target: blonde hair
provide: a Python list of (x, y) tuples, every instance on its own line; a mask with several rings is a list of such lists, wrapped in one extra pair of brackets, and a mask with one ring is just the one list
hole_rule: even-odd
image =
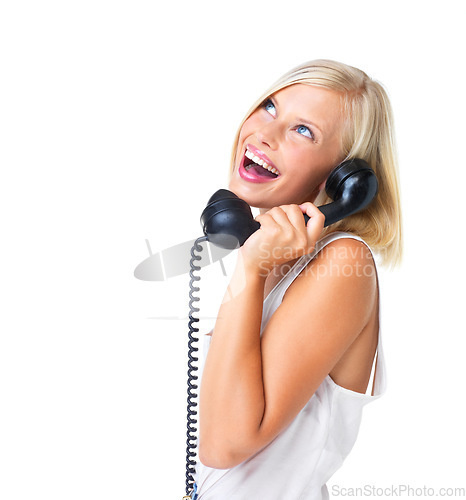
[[(402, 250), (402, 225), (396, 148), (393, 127), (393, 114), (387, 94), (382, 85), (360, 70), (342, 63), (330, 60), (315, 60), (300, 65), (284, 75), (265, 93), (252, 106), (241, 123), (234, 140), (230, 176), (233, 171), (239, 135), (244, 122), (267, 98), (281, 89), (294, 84), (304, 84), (336, 91), (340, 94), (344, 124), (341, 145), (345, 159), (361, 158), (368, 162), (376, 174), (379, 185), (379, 192), (373, 202), (364, 210), (340, 221), (325, 229), (325, 234), (336, 231), (346, 231), (358, 235), (365, 240), (370, 247), (380, 255), (382, 264), (395, 267), (401, 260)], [(323, 189), (315, 201), (316, 206), (332, 202)]]

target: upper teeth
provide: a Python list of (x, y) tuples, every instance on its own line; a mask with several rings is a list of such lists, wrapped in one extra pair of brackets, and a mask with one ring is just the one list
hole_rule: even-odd
[(253, 154), (250, 150), (246, 149), (245, 156), (250, 159), (254, 161), (257, 164), (270, 171), (275, 174), (279, 175), (279, 171), (274, 167), (272, 167), (265, 162), (265, 161)]

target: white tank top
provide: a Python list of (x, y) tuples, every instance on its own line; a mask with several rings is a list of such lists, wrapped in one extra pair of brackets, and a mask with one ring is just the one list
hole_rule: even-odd
[[(386, 390), (386, 377), (380, 330), (380, 309), (379, 305), (379, 327), (377, 353), (372, 368), (373, 391), (368, 390), (365, 394), (344, 388), (336, 384), (328, 374), (311, 398), (289, 426), (268, 445), (246, 461), (230, 469), (213, 469), (205, 466), (198, 460), (195, 477), (199, 500), (323, 500), (329, 498), (326, 483), (340, 466), (353, 447), (359, 430), (363, 408), (366, 404), (379, 398)], [(272, 315), (280, 304), (286, 290), (297, 276), (319, 251), (331, 242), (341, 238), (363, 239), (348, 233), (334, 232), (319, 241), (314, 252), (301, 257), (264, 300), (261, 333)], [(211, 336), (204, 335), (204, 355), (199, 372), (201, 376)]]

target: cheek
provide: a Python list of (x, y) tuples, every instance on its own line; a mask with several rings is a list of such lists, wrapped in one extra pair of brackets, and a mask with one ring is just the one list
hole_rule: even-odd
[(317, 188), (326, 178), (331, 167), (328, 158), (324, 158), (319, 153), (306, 150), (295, 151), (291, 152), (289, 158), (293, 167), (292, 171), (290, 170), (291, 177), (290, 182), (290, 189), (295, 189), (301, 194), (307, 196)]
[(315, 151), (302, 150), (294, 155), (294, 161), (296, 165), (300, 165), (303, 175), (312, 180), (316, 179), (319, 183), (323, 177), (326, 177), (329, 173), (337, 164), (334, 159), (335, 155), (327, 150)]
[(295, 144), (289, 147), (286, 156), (287, 162), (293, 169), (295, 174), (301, 178), (312, 176), (315, 171), (319, 169), (320, 165), (320, 159), (316, 153), (300, 146)]
[(257, 120), (253, 114), (252, 116), (247, 119), (243, 124), (240, 133), (240, 139), (243, 139), (247, 137), (252, 134), (255, 129), (256, 124)]
[(239, 134), (237, 147), (238, 151), (241, 149), (245, 140), (250, 134), (250, 129), (249, 125), (245, 122), (242, 127)]

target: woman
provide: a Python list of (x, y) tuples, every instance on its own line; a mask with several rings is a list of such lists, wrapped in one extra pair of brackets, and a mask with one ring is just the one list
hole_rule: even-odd
[[(395, 265), (401, 256), (401, 216), (390, 103), (381, 85), (356, 68), (326, 59), (304, 64), (285, 75), (252, 107), (241, 125), (234, 144), (229, 189), (260, 211), (256, 219), (262, 225), (238, 251), (238, 260), (213, 331), (209, 336), (207, 356), (202, 371), (199, 406), (199, 461), (196, 473), (198, 500), (269, 499), (294, 500), (329, 498), (325, 484), (351, 450), (357, 436), (363, 405), (381, 396), (386, 388), (380, 336), (378, 282), (372, 251), (379, 253), (383, 264)], [(330, 173), (343, 159), (364, 158), (375, 171), (379, 184), (378, 196), (366, 209), (324, 229), (324, 216), (316, 206), (330, 201), (323, 188)], [(377, 359), (372, 388), (368, 385)], [(311, 217), (306, 227), (303, 212)]]

